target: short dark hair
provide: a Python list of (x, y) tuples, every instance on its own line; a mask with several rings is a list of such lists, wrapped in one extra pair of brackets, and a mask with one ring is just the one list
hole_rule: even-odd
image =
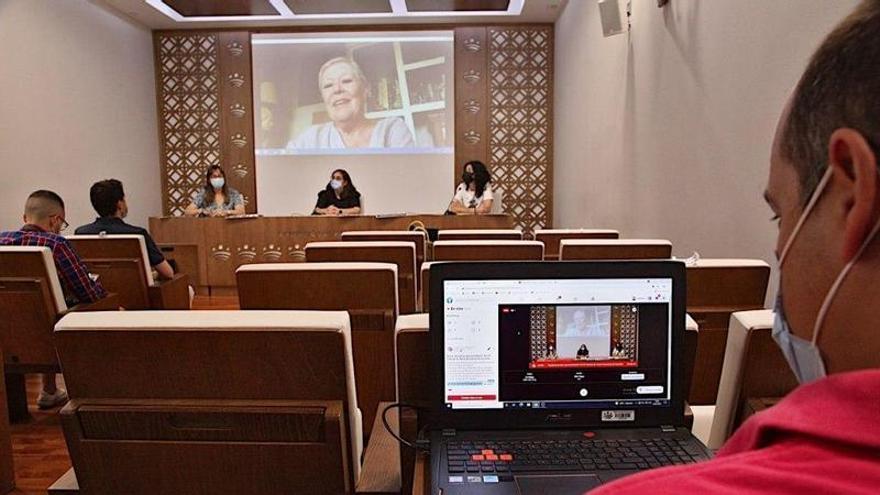
[(114, 215), (118, 208), (118, 202), (124, 199), (124, 192), (122, 183), (118, 180), (114, 179), (107, 179), (95, 183), (91, 186), (90, 193), (90, 202), (100, 217), (106, 217)]
[(787, 120), (783, 125), (780, 146), (781, 156), (792, 162), (798, 174), (803, 202), (808, 200), (828, 166), (828, 147), (831, 134), (838, 128), (851, 128), (857, 130), (877, 154), (880, 143), (880, 0), (865, 0), (827, 36), (812, 57), (792, 96)]
[(30, 194), (27, 199), (25, 206), (25, 215), (37, 220), (46, 218), (54, 214), (53, 211), (56, 209), (64, 210), (65, 207), (62, 198), (55, 192), (47, 190), (37, 190)]

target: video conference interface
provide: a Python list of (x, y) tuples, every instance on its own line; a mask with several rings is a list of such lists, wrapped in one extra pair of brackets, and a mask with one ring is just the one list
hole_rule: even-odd
[(512, 408), (573, 408), (630, 405), (666, 405), (670, 399), (671, 299), (671, 279), (586, 279), (580, 280), (445, 281), (445, 352), (446, 405), (453, 409)]

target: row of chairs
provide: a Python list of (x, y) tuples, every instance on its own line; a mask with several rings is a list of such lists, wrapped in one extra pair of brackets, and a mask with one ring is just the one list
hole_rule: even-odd
[[(80, 490), (84, 493), (289, 493), (294, 486), (301, 493), (364, 493), (368, 473), (363, 470), (362, 415), (361, 382), (357, 375), (355, 333), (346, 312), (276, 311), (232, 311), (79, 313), (67, 316), (56, 326), (56, 343), (72, 400), (62, 411), (62, 422)], [(723, 389), (711, 429), (710, 446), (720, 445), (746, 412), (745, 399), (766, 393), (785, 394), (794, 384), (785, 385), (784, 375), (771, 391), (767, 373), (786, 363), (767, 348), (773, 315), (769, 310), (734, 313), (730, 327), (732, 338), (725, 355)], [(396, 399), (404, 403), (428, 407), (431, 376), (428, 314), (418, 314), (399, 317), (395, 323)], [(412, 484), (413, 452), (406, 449), (392, 449), (401, 472), (400, 486), (405, 492)], [(426, 418), (410, 410), (399, 419), (400, 435), (415, 439)], [(688, 331), (696, 332), (696, 322), (689, 320)]]

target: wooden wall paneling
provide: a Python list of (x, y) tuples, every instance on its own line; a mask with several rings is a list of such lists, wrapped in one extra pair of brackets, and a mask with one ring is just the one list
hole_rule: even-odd
[(218, 79), (217, 68), (217, 34), (208, 32), (155, 32), (154, 37), (154, 47), (161, 156), (163, 215), (181, 215), (198, 189), (204, 185), (205, 170), (209, 165), (220, 164), (221, 150), (220, 110), (217, 92)]
[(548, 228), (552, 226), (553, 179), (552, 174), (553, 44), (554, 34), (552, 25), (523, 25), (519, 26), (496, 26), (487, 28), (488, 44), (488, 92), (489, 96), (488, 147), (493, 176), (499, 189), (503, 191), (505, 212), (513, 215), (517, 227), (527, 234), (538, 228)]
[(247, 213), (256, 213), (257, 207), (255, 176), (253, 94), (250, 33), (246, 31), (218, 32), (218, 90), (220, 115), (221, 156), (220, 163), (225, 169), (230, 186), (241, 192), (244, 197)]
[(480, 27), (458, 27), (454, 29), (455, 119), (455, 159), (454, 188), (459, 182), (464, 163), (473, 160), (485, 162), (492, 170), (488, 149), (488, 105), (487, 56), (487, 28)]

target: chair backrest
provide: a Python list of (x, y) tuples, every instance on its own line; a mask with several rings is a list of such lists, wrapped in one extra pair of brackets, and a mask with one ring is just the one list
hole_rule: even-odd
[(666, 259), (671, 258), (671, 242), (667, 240), (655, 239), (562, 239), (560, 243), (560, 260), (607, 260), (611, 259), (624, 260), (651, 259)]
[(731, 312), (763, 309), (771, 267), (763, 260), (739, 259), (701, 259), (687, 267), (687, 311), (700, 325), (700, 339), (698, 345), (692, 386), (688, 398), (690, 405), (706, 405), (715, 404), (724, 356)]
[(62, 422), (80, 489), (85, 493), (351, 493), (358, 476), (361, 447), (348, 315), (343, 312), (241, 311), (130, 311), (109, 313), (79, 313), (66, 316), (56, 325), (56, 339), (71, 403), (62, 411)]
[(522, 230), (516, 229), (448, 229), (438, 231), (438, 235), (437, 239), (440, 241), (463, 240), (523, 240)]
[(127, 235), (75, 235), (67, 236), (68, 240), (86, 264), (90, 272), (99, 275), (101, 283), (107, 290), (118, 294), (121, 306), (129, 310), (150, 309), (150, 304), (148, 287), (155, 285), (143, 236), (126, 234)]
[(428, 313), (430, 309), (430, 269), (433, 264), (438, 262), (427, 262), (422, 265), (420, 272), (420, 282), (421, 286), (420, 293), (421, 311), (424, 313)]
[(433, 244), (435, 261), (537, 261), (542, 260), (544, 247), (542, 243), (535, 241), (511, 240), (473, 240), (469, 241), (462, 240), (458, 241), (438, 241)]
[(797, 386), (797, 381), (780, 350), (771, 337), (774, 315), (771, 310), (756, 310), (732, 313), (731, 317), (715, 411), (708, 446), (714, 449), (719, 448), (742, 421), (746, 403), (751, 398), (782, 397)]
[(3, 350), (5, 368), (9, 371), (30, 372), (57, 368), (57, 359), (52, 338), (52, 329), (59, 315), (68, 309), (66, 304), (51, 250), (46, 247), (18, 246), (0, 246), (0, 316), (0, 346)]
[[(398, 400), (402, 403), (423, 407), (425, 411), (430, 409), (431, 373), (431, 345), (429, 337), (429, 314), (423, 313), (399, 317), (396, 326), (396, 352), (397, 364)], [(400, 449), (401, 479), (402, 493), (411, 493), (412, 477), (415, 461), (415, 455), (412, 449)], [(399, 422), (401, 435), (405, 438), (415, 438), (426, 419), (411, 411), (402, 411)]]
[(392, 263), (397, 265), (399, 308), (400, 314), (410, 314), (416, 311), (417, 286), (416, 277), (416, 249), (414, 243), (407, 241), (364, 241), (358, 242), (351, 241), (347, 242), (310, 242), (305, 246), (306, 262), (371, 262)]
[(356, 242), (361, 241), (393, 241), (414, 242), (416, 251), (416, 271), (418, 271), (425, 259), (427, 237), (424, 231), (400, 230), (389, 230), (385, 231), (380, 230), (376, 231), (346, 231), (341, 234), (341, 239), (345, 242), (352, 241)]
[(535, 240), (543, 243), (545, 247), (545, 259), (550, 260), (554, 260), (559, 259), (560, 241), (564, 239), (619, 239), (619, 232), (616, 230), (604, 229), (536, 229), (534, 233)]
[(310, 310), (341, 310), (350, 312), (355, 375), (358, 384), (358, 402), (364, 414), (364, 433), (369, 436), (379, 401), (395, 400), (394, 347), (394, 326), (397, 315), (397, 265), (388, 263), (314, 263), (252, 264), (240, 266), (236, 272), (240, 308), (245, 310), (289, 309)]

